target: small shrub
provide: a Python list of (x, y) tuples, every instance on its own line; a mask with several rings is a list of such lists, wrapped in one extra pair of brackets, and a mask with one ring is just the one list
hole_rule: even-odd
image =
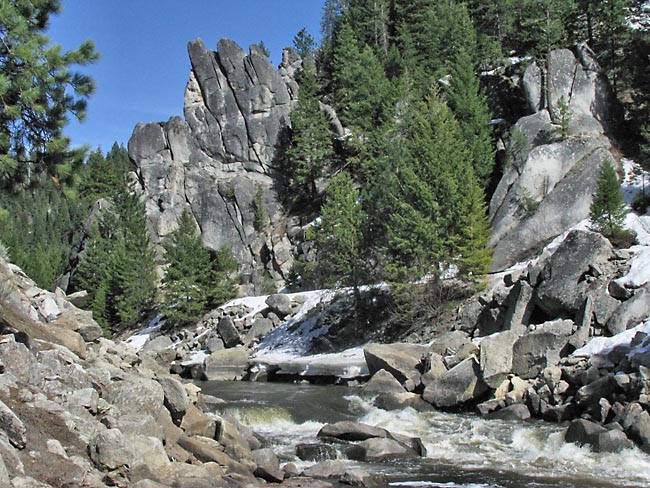
[(267, 217), (264, 205), (264, 192), (261, 186), (257, 186), (257, 190), (252, 202), (253, 210), (253, 225), (256, 231), (261, 231), (266, 223), (267, 221)]
[(510, 134), (510, 140), (508, 148), (508, 160), (512, 163), (516, 164), (524, 160), (531, 148), (530, 142), (525, 134), (521, 130), (514, 128)]
[(627, 249), (631, 247), (637, 243), (636, 236), (634, 232), (626, 230), (622, 230), (611, 235), (607, 236), (610, 242), (614, 248), (619, 249)]
[(645, 214), (650, 206), (650, 194), (637, 194), (632, 201), (631, 206), (635, 211), (641, 215)]
[(573, 113), (569, 105), (562, 96), (558, 101), (556, 105), (556, 119), (558, 126), (557, 133), (563, 141), (569, 136), (569, 126)]
[(517, 200), (519, 204), (523, 209), (527, 216), (533, 215), (539, 207), (540, 202), (536, 200), (531, 196), (530, 192), (526, 187), (521, 187), (517, 195)]

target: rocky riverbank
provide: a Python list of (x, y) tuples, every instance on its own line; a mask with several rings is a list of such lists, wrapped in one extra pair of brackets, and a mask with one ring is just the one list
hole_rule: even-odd
[(204, 394), (192, 383), (182, 383), (145, 353), (138, 354), (127, 344), (106, 339), (90, 314), (76, 307), (71, 301), (82, 297), (66, 297), (62, 291), (51, 293), (38, 288), (19, 268), (0, 260), (0, 327), (0, 486), (17, 488), (38, 487), (186, 487), (247, 486), (284, 481), (293, 486), (330, 486), (327, 482), (314, 481), (316, 477), (344, 478), (357, 484), (371, 482), (368, 473), (339, 468), (335, 471), (306, 473), (291, 466), (281, 469), (278, 459), (266, 440), (234, 420), (211, 413), (218, 399)]
[[(433, 324), (419, 335), (434, 338), (428, 344), (371, 344), (337, 355), (309, 355), (310, 347), (327, 341), (327, 332), (343, 312), (337, 309), (344, 302), (319, 303), (315, 294), (279, 295), (235, 302), (209, 314), (195, 330), (178, 331), (170, 338), (163, 336), (149, 341), (142, 350), (161, 364), (172, 359), (172, 371), (197, 379), (301, 379), (349, 383), (370, 379), (363, 389), (376, 394), (376, 405), (389, 410), (410, 407), (420, 410), (474, 411), (491, 418), (523, 420), (533, 417), (555, 422), (570, 422), (566, 441), (590, 445), (594, 450), (617, 451), (635, 444), (650, 452), (650, 360), (647, 351), (650, 344), (648, 317), (647, 283), (639, 279), (637, 258), (644, 250), (617, 250), (598, 233), (574, 229), (535, 262), (504, 275), (489, 291), (462, 302), (450, 324)], [(293, 347), (294, 357), (286, 353)]]

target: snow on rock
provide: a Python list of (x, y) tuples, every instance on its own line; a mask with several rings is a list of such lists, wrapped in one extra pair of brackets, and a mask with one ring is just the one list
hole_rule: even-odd
[[(624, 276), (616, 280), (618, 284), (628, 288), (639, 288), (650, 281), (650, 216), (646, 215), (640, 216), (630, 211), (626, 216), (624, 224), (625, 228), (635, 233), (638, 244), (630, 248), (633, 255), (629, 272)], [(629, 206), (636, 195), (644, 191), (650, 191), (650, 187), (646, 189), (650, 181), (650, 175), (642, 170), (640, 166), (630, 159), (622, 159), (622, 165), (625, 173), (622, 184), (622, 189), (626, 202)]]
[(149, 339), (152, 333), (159, 331), (164, 324), (163, 314), (157, 314), (149, 323), (146, 328), (143, 329), (132, 335), (127, 339), (124, 342), (131, 347), (137, 352), (141, 350)]
[(251, 363), (259, 369), (269, 369), (267, 368), (279, 369), (281, 374), (301, 376), (305, 377), (314, 376), (333, 376), (345, 379), (355, 378), (369, 375), (362, 347), (357, 347), (337, 353), (302, 356), (283, 351), (268, 351), (251, 359)]
[(633, 349), (627, 354), (629, 358), (642, 354), (647, 354), (650, 347), (642, 341), (637, 345), (633, 346), (634, 338), (639, 332), (650, 335), (650, 319), (632, 328), (611, 337), (597, 337), (593, 339), (583, 347), (573, 352), (573, 356), (580, 357), (605, 356), (615, 348), (619, 346), (629, 346)]

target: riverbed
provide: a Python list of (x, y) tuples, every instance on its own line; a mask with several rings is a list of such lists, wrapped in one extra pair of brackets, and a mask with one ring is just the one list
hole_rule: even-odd
[(389, 412), (373, 407), (371, 397), (364, 396), (358, 388), (281, 383), (220, 382), (199, 383), (204, 392), (226, 401), (219, 406), (218, 413), (235, 418), (270, 440), (282, 463), (292, 462), (302, 469), (315, 463), (298, 460), (295, 454), (296, 444), (318, 442), (316, 434), (325, 423), (348, 420), (384, 427), (392, 432), (421, 438), (428, 451), (427, 457), (419, 460), (372, 464), (349, 461), (350, 465), (386, 475), (391, 486), (410, 486), (440, 488), (497, 488), (650, 487), (650, 456), (636, 448), (615, 454), (595, 453), (589, 449), (564, 442), (565, 426), (541, 421), (518, 422), (482, 419), (476, 415), (433, 412), (419, 413), (411, 409)]

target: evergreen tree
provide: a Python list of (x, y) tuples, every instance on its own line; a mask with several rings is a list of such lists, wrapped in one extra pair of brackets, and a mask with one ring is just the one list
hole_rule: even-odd
[(593, 198), (590, 210), (590, 216), (592, 224), (592, 229), (602, 234), (606, 237), (615, 237), (623, 232), (623, 227), (626, 211), (622, 192), (615, 169), (610, 161), (605, 161), (601, 167), (597, 182), (597, 188)]
[(95, 202), (101, 198), (105, 198), (109, 199), (125, 190), (126, 175), (131, 169), (131, 163), (126, 150), (124, 147), (114, 143), (110, 151), (104, 156), (100, 148), (90, 153), (80, 179), (78, 187), (80, 195), (82, 195), (88, 207), (92, 206)]
[(12, 261), (19, 266), (42, 288), (51, 289), (57, 280), (64, 272), (75, 235), (78, 230), (78, 223), (82, 221), (85, 209), (78, 200), (63, 192), (50, 179), (44, 179), (41, 183), (33, 188), (27, 188), (11, 193), (0, 193), (0, 204), (6, 211), (6, 216), (0, 223), (0, 234), (4, 243), (11, 249)]
[(382, 61), (387, 59), (390, 43), (390, 18), (391, 8), (389, 0), (349, 0), (349, 5), (345, 13), (346, 18), (354, 28), (355, 34), (360, 43), (371, 47), (377, 57)]
[(143, 205), (135, 194), (123, 194), (116, 198), (116, 206), (120, 216), (120, 233), (111, 253), (111, 264), (114, 270), (114, 278), (111, 289), (115, 298), (115, 305), (121, 328), (133, 327), (141, 321), (146, 313), (152, 309), (157, 297), (156, 256), (147, 229), (146, 217)]
[(318, 87), (314, 70), (309, 66), (305, 66), (300, 76), (300, 95), (298, 103), (292, 114), (292, 133), (291, 142), (286, 154), (289, 163), (288, 174), (289, 181), (288, 186), (294, 202), (314, 200), (318, 196), (317, 181), (322, 177), (334, 158), (329, 125), (325, 115), (320, 109), (317, 94)]
[(304, 61), (312, 54), (316, 47), (315, 39), (307, 32), (306, 28), (302, 28), (293, 38), (293, 44), (296, 51)]
[(471, 156), (463, 140), (461, 130), (451, 111), (436, 93), (431, 93), (426, 100), (414, 108), (412, 125), (406, 134), (404, 158), (400, 161), (397, 175), (400, 192), (394, 196), (394, 210), (390, 217), (388, 232), (392, 274), (398, 278), (416, 278), (428, 273), (436, 272), (438, 266), (444, 262), (451, 263), (458, 260), (467, 273), (484, 271), (483, 260), (479, 259), (489, 235), (482, 195), (471, 164)]
[(348, 22), (344, 21), (337, 32), (333, 47), (334, 70), (331, 74), (331, 82), (328, 88), (331, 94), (335, 106), (343, 124), (351, 129), (357, 138), (367, 139), (374, 133), (381, 132), (385, 124), (392, 118), (394, 95), (384, 71), (383, 66), (370, 46), (360, 44), (355, 36), (353, 29)]
[(510, 46), (519, 53), (531, 54), (540, 59), (545, 59), (552, 49), (564, 47), (568, 43), (569, 33), (567, 29), (576, 7), (573, 0), (524, 0), (516, 11), (515, 29), (517, 34), (510, 41)]
[(357, 298), (359, 298), (359, 285), (363, 284), (366, 277), (366, 262), (364, 256), (362, 231), (364, 218), (359, 200), (359, 192), (355, 187), (353, 179), (344, 171), (334, 177), (330, 182), (321, 214), (321, 219), (315, 226), (309, 237), (313, 239), (317, 252), (317, 260), (316, 273), (319, 284), (328, 287), (350, 286), (354, 287)]
[(471, 153), (474, 171), (482, 185), (486, 186), (491, 176), (494, 165), (494, 154), (489, 125), (490, 116), (486, 98), (481, 90), (480, 83), (475, 71), (475, 66), (470, 55), (465, 48), (460, 48), (457, 54), (456, 61), (453, 66), (451, 82), (447, 94), (450, 106), (459, 122), (463, 136)]
[(1, 0), (0, 8), (0, 181), (7, 183), (32, 182), (35, 176), (44, 173), (60, 182), (72, 180), (73, 174), (72, 162), (80, 163), (79, 152), (71, 152), (68, 147), (70, 141), (61, 133), (69, 114), (81, 120), (85, 117), (86, 100), (94, 90), (94, 83), (90, 77), (74, 70), (74, 66), (83, 66), (98, 59), (92, 41), (86, 41), (76, 50), (64, 52), (59, 45), (48, 46), (49, 40), (45, 33), (48, 27), (50, 16), (60, 11), (62, 3), (58, 0)]
[(212, 255), (208, 249), (204, 248), (193, 218), (186, 210), (179, 218), (178, 227), (170, 236), (169, 240), (165, 243), (165, 258), (168, 264), (163, 281), (165, 288), (165, 295), (163, 307), (167, 325), (173, 327), (182, 327), (196, 323), (205, 312), (231, 298), (235, 295), (233, 280), (227, 278), (225, 274), (233, 268), (221, 258)]
[(461, 273), (467, 276), (482, 277), (486, 275), (492, 261), (493, 249), (489, 247), (491, 232), (485, 196), (471, 170), (468, 169), (469, 173), (461, 182), (461, 200), (463, 208), (459, 218), (459, 234), (458, 255), (455, 261)]
[(111, 290), (113, 276), (110, 262), (111, 258), (112, 236), (109, 230), (115, 229), (116, 219), (114, 215), (107, 213), (103, 217), (103, 222), (95, 222), (88, 237), (83, 259), (80, 263), (74, 278), (73, 286), (79, 289), (84, 289), (89, 293), (90, 303), (90, 308), (93, 313), (93, 317), (106, 333), (110, 333), (111, 324), (116, 321), (117, 315)]
[(515, 13), (519, 5), (519, 0), (470, 0), (467, 5), (477, 34), (478, 51), (481, 59), (493, 60), (504, 55), (504, 46), (508, 46), (512, 36), (517, 34), (514, 26), (515, 20)]
[(147, 312), (152, 309), (157, 297), (155, 254), (147, 230), (144, 207), (136, 195), (123, 193), (117, 195), (110, 207), (104, 209), (100, 219), (94, 226), (74, 280), (73, 286), (78, 289), (86, 289), (89, 293), (95, 317), (108, 333), (132, 327), (141, 321)]

